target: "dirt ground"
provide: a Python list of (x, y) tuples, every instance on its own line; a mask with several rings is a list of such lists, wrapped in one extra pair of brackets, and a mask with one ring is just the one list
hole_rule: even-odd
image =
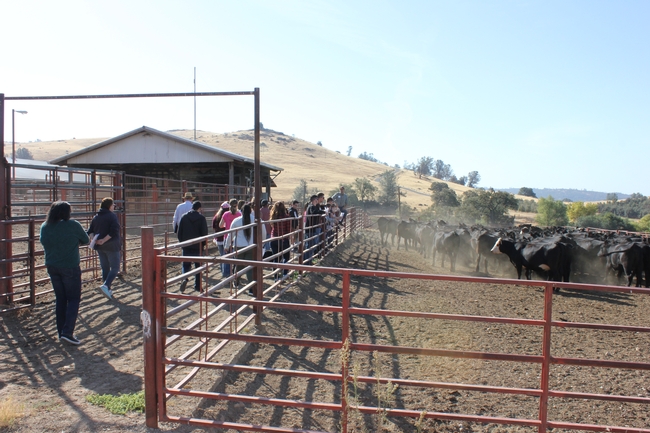
[[(2, 348), (0, 355), (0, 401), (12, 397), (26, 414), (4, 432), (148, 432), (143, 414), (115, 415), (86, 401), (88, 393), (111, 394), (134, 392), (142, 389), (143, 377), (140, 280), (135, 270), (115, 285), (116, 301), (108, 302), (89, 285), (85, 286), (76, 334), (84, 343), (78, 347), (65, 346), (57, 341), (53, 313), (53, 299), (42, 299), (33, 311), (0, 317)], [(543, 294), (540, 289), (512, 286), (353, 277), (351, 283), (351, 305), (372, 308), (541, 319)], [(423, 321), (403, 317), (355, 316), (350, 324), (355, 342), (443, 349), (540, 355), (542, 329), (519, 326), (439, 320)], [(354, 353), (352, 357), (353, 372), (357, 375), (392, 377), (507, 387), (539, 387), (540, 371), (538, 365), (409, 355)], [(471, 391), (400, 387), (391, 393), (386, 387), (360, 383), (351, 389), (360, 405), (376, 405), (380, 391), (399, 408), (520, 418), (537, 418), (538, 399), (522, 396), (499, 396)], [(329, 412), (258, 404), (203, 401), (187, 412), (187, 405), (170, 403), (170, 414), (238, 422), (338, 432), (340, 419)], [(554, 320), (650, 326), (650, 298), (621, 292), (607, 295), (563, 289), (554, 301)], [(553, 352), (555, 356), (646, 362), (650, 351), (649, 334), (567, 329), (554, 330)], [(430, 263), (415, 252), (381, 246), (373, 229), (347, 242), (324, 260), (324, 265), (405, 272), (450, 274), (450, 270)], [(340, 383), (245, 373), (231, 373), (211, 391), (321, 402), (340, 402)], [(570, 391), (650, 397), (647, 372), (639, 370), (608, 370), (565, 365), (553, 367), (551, 377), (552, 388)], [(650, 407), (643, 404), (551, 399), (549, 419), (584, 423), (649, 427)], [(340, 354), (332, 350), (259, 344), (248, 347), (240, 363), (275, 368), (339, 372)], [(332, 340), (340, 339), (340, 318), (330, 313), (307, 313), (290, 310), (266, 310), (263, 334), (311, 339)], [(533, 428), (424, 420), (417, 426), (414, 420), (395, 418), (382, 419), (378, 414), (352, 417), (350, 431), (427, 432), (533, 432)], [(312, 274), (284, 293), (286, 302), (340, 305), (341, 280), (334, 274)], [(161, 431), (178, 432), (206, 431), (195, 427), (160, 424)], [(459, 260), (455, 274), (481, 275)], [(502, 267), (504, 277), (512, 277), (515, 270), (509, 265)]]

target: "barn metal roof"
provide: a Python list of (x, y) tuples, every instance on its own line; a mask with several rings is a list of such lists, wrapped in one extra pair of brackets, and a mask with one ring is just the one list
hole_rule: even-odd
[[(146, 125), (126, 133), (95, 144), (52, 160), (50, 163), (60, 165), (91, 163), (99, 164), (104, 163), (121, 163), (125, 164), (152, 163), (181, 163), (204, 162), (228, 162), (232, 161), (250, 164), (254, 164), (254, 159), (233, 153), (202, 143), (157, 130)], [(260, 162), (261, 166), (272, 171), (283, 171), (283, 168)], [(154, 142), (145, 138), (149, 136), (156, 136), (163, 139), (162, 143), (158, 140)], [(132, 146), (137, 143), (141, 148)], [(178, 144), (187, 148), (179, 147)], [(111, 151), (107, 150), (110, 145)]]

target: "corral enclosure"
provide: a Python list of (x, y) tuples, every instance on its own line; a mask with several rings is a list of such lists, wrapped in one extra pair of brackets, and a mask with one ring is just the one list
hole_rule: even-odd
[[(350, 364), (352, 375), (366, 378), (353, 385), (354, 404), (440, 413), (440, 418), (462, 414), (513, 419), (538, 419), (539, 397), (523, 393), (491, 394), (481, 387), (538, 389), (542, 380), (542, 368), (537, 362), (515, 362), (491, 359), (455, 359), (446, 355), (429, 357), (416, 354), (377, 353), (360, 351), (353, 354)], [(543, 320), (545, 292), (539, 288), (516, 285), (362, 277), (352, 276), (350, 302), (353, 307), (457, 315)], [(646, 362), (650, 340), (647, 328), (650, 323), (642, 313), (650, 304), (648, 294), (565, 289), (554, 296), (553, 320), (562, 323), (589, 323), (645, 327), (647, 332), (564, 328), (553, 328), (552, 357), (587, 360)], [(462, 320), (356, 315), (350, 322), (351, 338), (360, 344), (405, 346), (427, 350), (492, 353), (534, 356), (542, 355), (543, 327), (501, 323), (470, 322)], [(648, 414), (647, 369), (613, 369), (605, 366), (591, 367), (569, 362), (550, 366), (550, 388), (559, 392), (640, 397), (637, 402), (613, 402), (556, 397), (549, 400), (548, 419), (558, 422), (627, 426), (646, 431)], [(259, 403), (212, 400), (208, 398), (193, 415), (198, 418), (325, 431), (339, 431), (341, 419), (337, 412)], [(339, 382), (258, 373), (230, 372), (214, 391), (228, 396), (253, 395), (260, 398), (303, 401), (340, 402), (342, 391)], [(325, 266), (409, 272), (449, 272), (429, 265), (414, 253), (381, 247), (373, 232), (345, 244), (342, 252), (325, 259)], [(261, 344), (252, 345), (239, 364), (280, 369), (337, 373), (341, 370), (341, 351), (324, 348)], [(264, 335), (329, 342), (340, 338), (342, 319), (338, 314), (269, 309), (264, 314)], [(537, 431), (536, 427), (511, 426), (462, 421), (421, 420), (359, 413), (350, 419), (350, 431), (436, 431)], [(295, 304), (342, 305), (340, 275), (313, 273), (285, 294), (282, 301)], [(385, 383), (378, 384), (372, 379), (380, 377), (440, 383), (439, 387), (430, 388), (401, 384), (393, 389)], [(184, 403), (171, 399), (168, 410), (178, 416)], [(462, 267), (455, 274), (467, 274), (470, 270)]]

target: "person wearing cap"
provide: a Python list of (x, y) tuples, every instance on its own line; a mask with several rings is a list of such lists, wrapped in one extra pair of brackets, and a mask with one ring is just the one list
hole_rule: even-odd
[[(197, 200), (192, 205), (192, 209), (181, 217), (178, 227), (177, 235), (179, 242), (182, 242), (208, 235), (207, 223), (206, 219), (202, 214), (202, 207), (201, 202)], [(202, 243), (196, 243), (182, 248), (182, 256), (200, 256)], [(194, 289), (200, 292), (200, 273), (195, 274)], [(182, 267), (184, 274), (190, 272), (192, 264), (191, 262), (183, 262)], [(188, 281), (186, 278), (181, 284), (180, 288), (181, 294), (185, 291)], [(193, 267), (198, 268), (202, 264), (195, 262)]]
[[(212, 225), (214, 232), (218, 234), (215, 236), (214, 241), (218, 248), (220, 255), (223, 256), (224, 254), (224, 235), (219, 233), (224, 231), (225, 229), (220, 226), (221, 221), (225, 213), (229, 213), (230, 205), (228, 202), (223, 202), (220, 207), (218, 211), (215, 215), (212, 220)], [(230, 264), (226, 263), (221, 263), (221, 269), (222, 277), (225, 278), (230, 275)]]
[(173, 229), (174, 233), (177, 233), (179, 223), (183, 215), (188, 212), (192, 209), (192, 201), (194, 197), (191, 192), (186, 192), (184, 195), (184, 202), (180, 203), (176, 208), (173, 218)]
[(341, 213), (341, 224), (344, 224), (347, 211), (346, 209), (348, 204), (348, 197), (345, 191), (344, 186), (340, 186), (340, 190), (338, 193), (334, 194), (333, 199), (336, 203)]

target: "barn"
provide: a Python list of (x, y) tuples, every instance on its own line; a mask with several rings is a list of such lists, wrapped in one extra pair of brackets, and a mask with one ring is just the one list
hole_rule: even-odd
[[(145, 126), (136, 129), (50, 161), (51, 164), (70, 167), (121, 171), (131, 175), (163, 179), (242, 186), (253, 186), (254, 160), (250, 158), (226, 151), (206, 144), (181, 137)], [(284, 169), (268, 164), (260, 163), (262, 197), (271, 197), (271, 188), (275, 186), (274, 179)]]

